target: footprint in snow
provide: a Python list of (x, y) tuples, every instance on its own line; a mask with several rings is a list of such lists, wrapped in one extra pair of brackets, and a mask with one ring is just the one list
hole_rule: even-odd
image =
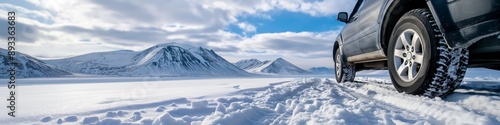
[(237, 85), (233, 86), (233, 88), (238, 89), (239, 89), (240, 85)]
[(48, 122), (52, 120), (52, 116), (48, 115), (50, 116), (46, 116), (40, 119), (41, 122)]

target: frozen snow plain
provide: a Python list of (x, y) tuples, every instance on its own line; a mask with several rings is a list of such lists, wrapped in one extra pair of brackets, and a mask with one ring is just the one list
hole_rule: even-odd
[[(120, 124), (170, 124), (187, 125), (212, 124), (233, 125), (256, 124), (394, 124), (414, 124), (418, 125), (433, 124), (473, 124), (477, 125), (486, 124), (500, 124), (500, 72), (486, 69), (469, 69), (466, 76), (465, 80), (455, 93), (444, 99), (438, 98), (432, 99), (399, 93), (394, 89), (386, 71), (362, 71), (357, 74), (356, 83), (336, 83), (332, 76), (303, 76), (251, 78), (122, 78), (118, 77), (108, 78), (47, 78), (19, 79), (18, 86), (17, 118), (11, 118), (6, 115), (7, 108), (1, 108), (0, 123), (5, 124), (103, 124), (107, 125)], [(1, 87), (0, 92), (6, 92), (6, 87)], [(2, 104), (7, 105), (5, 100)], [(6, 93), (2, 97), (6, 98)]]

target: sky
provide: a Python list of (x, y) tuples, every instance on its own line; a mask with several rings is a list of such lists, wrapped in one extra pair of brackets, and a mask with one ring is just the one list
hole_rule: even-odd
[[(140, 51), (157, 44), (172, 42), (183, 43), (206, 48), (213, 50), (230, 62), (236, 62), (240, 60), (254, 58), (262, 60), (272, 60), (278, 58), (283, 58), (305, 69), (313, 67), (333, 67), (332, 54), (332, 49), (334, 41), (344, 24), (335, 20), (337, 13), (342, 11), (351, 12), (356, 0), (1, 0), (0, 5), (0, 27), (4, 28), (8, 25), (6, 21), (8, 11), (16, 11), (16, 50), (41, 59), (50, 59), (70, 57), (88, 53), (128, 49), (129, 50)], [(0, 38), (6, 40), (7, 35), (6, 30), (0, 30)], [(4, 42), (0, 47), (5, 49), (8, 43)]]

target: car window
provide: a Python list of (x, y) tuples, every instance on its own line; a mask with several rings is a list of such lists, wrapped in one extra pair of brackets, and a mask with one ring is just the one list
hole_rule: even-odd
[[(354, 17), (352, 16), (357, 15), (359, 10), (363, 7), (365, 2), (364, 1), (366, 0), (358, 0), (358, 1), (355, 6), (350, 16), (350, 17)], [(352, 18), (350, 18), (350, 21), (352, 21)]]
[(362, 0), (362, 2), (359, 7), (357, 11), (358, 12), (363, 8), (367, 0)]

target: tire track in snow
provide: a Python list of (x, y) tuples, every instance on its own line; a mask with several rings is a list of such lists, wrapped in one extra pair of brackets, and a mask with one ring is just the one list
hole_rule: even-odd
[(258, 101), (254, 103), (263, 105), (268, 108), (273, 109), (274, 109), (275, 112), (267, 114), (267, 115), (256, 122), (253, 124), (271, 124), (271, 123), (275, 121), (273, 120), (279, 117), (284, 118), (286, 118), (293, 114), (293, 110), (285, 110), (282, 108), (286, 108), (284, 104), (290, 104), (291, 98), (297, 98), (297, 96), (301, 94), (304, 90), (310, 87), (316, 83), (320, 82), (319, 79), (307, 79), (305, 78), (301, 79), (296, 79), (288, 84), (274, 88), (274, 87), (267, 90), (263, 92), (258, 94), (256, 97)]
[(273, 110), (277, 103), (282, 102), (290, 98), (293, 98), (307, 88), (314, 84), (318, 79), (297, 79), (293, 81), (274, 83), (269, 84), (270, 86), (259, 88), (251, 89), (247, 89), (235, 92), (234, 95), (243, 95), (245, 100), (253, 100), (251, 101), (231, 101), (227, 99), (221, 98), (214, 101), (218, 103), (215, 111), (211, 115), (205, 116), (203, 122), (192, 122), (191, 124), (213, 125), (220, 124), (243, 124), (241, 125), (250, 124), (270, 124), (274, 118), (278, 116), (281, 112)]
[(494, 118), (494, 114), (484, 113), (484, 111), (479, 110), (475, 110), (459, 102), (449, 102), (439, 99), (441, 98), (432, 99), (424, 97), (417, 96), (399, 93), (391, 88), (388, 87), (392, 86), (383, 81), (375, 80), (371, 79), (369, 80), (365, 79), (360, 81), (358, 78), (358, 82), (352, 83), (346, 83), (340, 84), (347, 87), (350, 89), (359, 93), (364, 93), (368, 91), (376, 91), (377, 93), (373, 98), (407, 110), (417, 112), (427, 116), (435, 117), (437, 124), (500, 124), (498, 118)]
[[(448, 97), (443, 100), (450, 105), (456, 105), (464, 108), (462, 109), (464, 110), (475, 113), (479, 115), (488, 115), (492, 117), (496, 117), (496, 122), (500, 121), (500, 96), (494, 96), (493, 94), (489, 95), (483, 95), (479, 91), (483, 91), (484, 87), (497, 87), (495, 86), (484, 86), (480, 83), (476, 83), (476, 88), (473, 88), (474, 85), (468, 85), (469, 87), (464, 88), (475, 89), (477, 90), (463, 90), (462, 87), (458, 87), (453, 94), (449, 95)], [(385, 91), (387, 90), (392, 91), (396, 91), (393, 86), (390, 80), (375, 78), (360, 78), (356, 82), (364, 84), (368, 84), (379, 87), (376, 89), (384, 88), (378, 91)], [(479, 93), (473, 94), (465, 94), (460, 91), (468, 91), (473, 93), (477, 92)], [(443, 103), (438, 101), (437, 105), (438, 104)], [(493, 82), (495, 81), (490, 81)]]
[(422, 117), (417, 114), (398, 108), (396, 108), (382, 102), (374, 100), (367, 96), (362, 95), (330, 81), (329, 79), (316, 79), (301, 79), (307, 82), (293, 82), (281, 87), (271, 89), (260, 94), (269, 96), (261, 97), (257, 96), (257, 98), (264, 98), (256, 103), (264, 104), (271, 109), (274, 109), (275, 112), (267, 115), (256, 123), (269, 124), (377, 124), (420, 123), (428, 123), (433, 121), (433, 119)]
[[(190, 125), (206, 125), (229, 124), (233, 125), (260, 124), (268, 125), (309, 124), (382, 124), (390, 125), (409, 124), (421, 125), (428, 124), (500, 124), (491, 114), (478, 113), (486, 110), (477, 110), (468, 108), (463, 102), (450, 102), (438, 99), (429, 99), (429, 98), (398, 93), (386, 79), (382, 79), (368, 80), (373, 78), (371, 78), (352, 83), (337, 83), (325, 78), (303, 78), (290, 81), (272, 83), (267, 86), (255, 88), (243, 89), (237, 91), (229, 94), (230, 96), (207, 99), (210, 97), (202, 97), (191, 100), (184, 98), (187, 103), (171, 104), (166, 108), (160, 104), (155, 110), (152, 109), (148, 110), (147, 107), (154, 107), (156, 103), (145, 106), (140, 106), (147, 108), (139, 110), (156, 111), (162, 107), (161, 115), (150, 118), (144, 118), (139, 121), (131, 121), (126, 117), (131, 117), (136, 118), (146, 112), (138, 111), (127, 111), (134, 112), (122, 117), (108, 117), (109, 112), (115, 113), (115, 111), (107, 112), (106, 117), (102, 117), (97, 123), (113, 120), (128, 124), (142, 124), (151, 123), (156, 124), (160, 123), (167, 124)], [(94, 117), (95, 116), (83, 116), (83, 119)], [(83, 125), (87, 122), (80, 121)]]

